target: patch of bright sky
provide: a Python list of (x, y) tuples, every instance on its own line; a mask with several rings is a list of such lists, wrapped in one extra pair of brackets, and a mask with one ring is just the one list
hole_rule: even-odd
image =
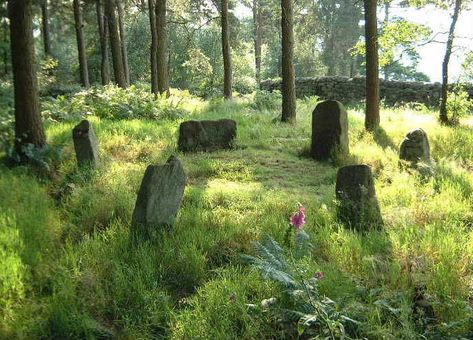
[[(451, 12), (433, 7), (432, 5), (421, 9), (392, 7), (390, 15), (392, 17), (397, 16), (416, 23), (423, 24), (431, 28), (434, 35), (436, 35), (435, 41), (439, 41), (444, 43), (433, 42), (417, 48), (420, 55), (418, 70), (428, 75), (432, 82), (441, 81), (442, 65), (445, 52), (445, 42), (447, 38), (447, 34), (440, 34), (443, 32), (448, 32), (451, 21)], [(456, 29), (456, 37), (454, 43), (454, 51), (449, 64), (449, 78), (451, 82), (456, 81), (461, 76), (462, 64), (466, 53), (473, 50), (473, 11), (470, 10), (461, 12)], [(239, 17), (248, 17), (252, 15), (250, 9), (239, 4), (235, 9), (235, 14)], [(381, 8), (379, 14), (379, 19), (383, 18), (383, 11)]]
[[(458, 20), (454, 43), (454, 51), (449, 64), (450, 81), (454, 83), (461, 75), (462, 65), (466, 53), (473, 51), (473, 28), (472, 11), (462, 11)], [(439, 33), (434, 40), (444, 42), (447, 40), (447, 33), (450, 27), (451, 21), (450, 12), (430, 6), (422, 9), (406, 8), (398, 8), (393, 10), (393, 15), (401, 16), (410, 21), (425, 25), (431, 28), (434, 34)], [(418, 48), (421, 59), (418, 66), (418, 70), (428, 75), (432, 81), (441, 81), (442, 64), (445, 53), (445, 43), (439, 43), (433, 42)]]

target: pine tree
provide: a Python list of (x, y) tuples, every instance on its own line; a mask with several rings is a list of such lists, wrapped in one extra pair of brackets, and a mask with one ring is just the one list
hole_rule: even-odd
[(13, 74), (15, 109), (15, 148), (18, 154), (25, 160), (25, 147), (31, 145), (38, 147), (42, 147), (46, 142), (45, 135), (40, 113), (39, 106), (38, 84), (36, 74), (35, 56), (32, 21), (33, 17), (32, 10), (32, 0), (15, 0), (8, 2), (8, 12), (10, 23), (10, 32), (11, 54)]

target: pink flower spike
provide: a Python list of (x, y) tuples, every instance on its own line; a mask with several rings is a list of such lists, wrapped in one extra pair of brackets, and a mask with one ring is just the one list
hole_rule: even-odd
[(323, 272), (319, 271), (320, 272), (316, 272), (314, 276), (315, 279), (320, 280), (324, 278), (325, 276), (325, 274)]
[(302, 228), (306, 222), (305, 219), (305, 209), (303, 205), (299, 204), (299, 208), (298, 211), (293, 214), (290, 219), (290, 224), (293, 226), (298, 230), (302, 229)]

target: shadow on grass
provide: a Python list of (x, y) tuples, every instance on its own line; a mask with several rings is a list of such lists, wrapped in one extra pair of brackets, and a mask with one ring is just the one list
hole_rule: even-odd
[(393, 141), (391, 138), (382, 127), (378, 127), (372, 134), (375, 142), (383, 149), (390, 148), (394, 150), (398, 150), (398, 147)]
[(440, 164), (436, 169), (436, 174), (434, 180), (435, 189), (439, 191), (444, 182), (455, 186), (461, 193), (464, 198), (467, 199), (473, 195), (473, 185), (466, 175), (458, 172), (455, 172), (452, 168), (445, 164)]

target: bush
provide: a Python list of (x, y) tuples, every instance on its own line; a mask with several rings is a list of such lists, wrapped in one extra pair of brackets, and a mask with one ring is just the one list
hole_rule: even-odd
[(271, 92), (263, 90), (259, 91), (256, 91), (254, 95), (253, 102), (251, 106), (256, 110), (261, 111), (276, 111), (280, 110), (282, 101), (282, 97), (280, 91), (275, 91)]
[(449, 91), (447, 98), (447, 113), (450, 118), (450, 122), (455, 125), (458, 124), (461, 118), (471, 114), (473, 107), (473, 101), (469, 99), (469, 95), (467, 91), (460, 85), (456, 85), (452, 91)]

